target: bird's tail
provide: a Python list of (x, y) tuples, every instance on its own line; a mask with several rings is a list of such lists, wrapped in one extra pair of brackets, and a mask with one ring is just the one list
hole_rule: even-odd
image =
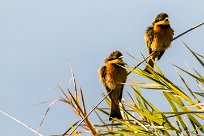
[(123, 119), (120, 111), (119, 102), (113, 101), (112, 99), (111, 106), (111, 112), (109, 117), (109, 121), (110, 121), (114, 118), (121, 119)]
[(155, 58), (153, 57), (148, 60), (150, 61), (148, 61), (146, 66), (144, 70), (145, 71), (148, 73), (151, 73), (149, 69), (152, 68), (154, 68), (154, 64)]

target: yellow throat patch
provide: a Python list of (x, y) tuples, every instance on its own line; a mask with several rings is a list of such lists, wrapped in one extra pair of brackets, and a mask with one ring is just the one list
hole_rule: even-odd
[(115, 59), (107, 62), (109, 64), (124, 64), (123, 60), (120, 58), (119, 59)]

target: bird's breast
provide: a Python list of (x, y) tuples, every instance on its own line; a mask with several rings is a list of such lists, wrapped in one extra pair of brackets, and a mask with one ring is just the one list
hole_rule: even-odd
[(171, 27), (169, 26), (158, 26), (154, 27), (154, 37), (153, 41), (151, 45), (152, 50), (155, 51), (163, 51), (170, 47), (171, 42), (173, 39), (173, 31)]
[(113, 90), (117, 90), (120, 89), (122, 85), (120, 84), (123, 83), (126, 81), (127, 75), (127, 71), (123, 68), (115, 64), (110, 64), (106, 66), (107, 68), (106, 83), (109, 88)]

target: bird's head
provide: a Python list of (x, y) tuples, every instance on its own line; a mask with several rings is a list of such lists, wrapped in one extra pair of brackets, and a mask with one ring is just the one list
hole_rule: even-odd
[(161, 14), (158, 14), (152, 24), (153, 26), (157, 25), (158, 26), (162, 26), (160, 25), (165, 26), (169, 26), (170, 25), (169, 22), (168, 18), (168, 14), (164, 13), (159, 13)]
[(117, 50), (113, 52), (109, 55), (109, 57), (105, 59), (105, 63), (108, 64), (106, 63), (111, 64), (115, 64), (124, 65), (125, 64), (122, 59), (123, 57), (121, 52)]

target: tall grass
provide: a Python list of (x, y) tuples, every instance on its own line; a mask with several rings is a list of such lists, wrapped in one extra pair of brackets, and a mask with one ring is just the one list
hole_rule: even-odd
[[(175, 69), (175, 75), (177, 74), (185, 87), (181, 89), (180, 85), (168, 79), (159, 67), (155, 64), (156, 69), (150, 69), (151, 74), (145, 72), (137, 67), (147, 60), (152, 54), (148, 56), (135, 67), (126, 66), (124, 68), (130, 71), (128, 74), (132, 73), (142, 78), (146, 79), (146, 82), (136, 82), (133, 80), (125, 85), (130, 86), (131, 90), (128, 90), (129, 99), (123, 100), (120, 105), (124, 120), (120, 120), (114, 119), (112, 122), (106, 121), (109, 115), (109, 108), (99, 108), (98, 106), (104, 99), (109, 107), (110, 105), (110, 101), (107, 94), (102, 94), (103, 98), (99, 102), (90, 112), (87, 112), (86, 105), (86, 101), (84, 97), (82, 89), (78, 90), (74, 75), (71, 68), (72, 78), (74, 86), (74, 90), (69, 89), (71, 88), (63, 89), (59, 84), (58, 87), (64, 96), (54, 100), (49, 106), (37, 130), (34, 129), (17, 119), (0, 108), (0, 112), (36, 134), (36, 135), (43, 136), (39, 131), (49, 111), (54, 104), (59, 101), (67, 105), (67, 107), (71, 109), (73, 113), (81, 119), (75, 122), (72, 122), (69, 128), (64, 133), (54, 136), (62, 136), (74, 134), (75, 135), (80, 135), (86, 133), (93, 135), (121, 135), (154, 136), (168, 136), (172, 135), (185, 136), (200, 136), (204, 135), (204, 77), (194, 66), (192, 71), (176, 65), (171, 66)], [(163, 99), (167, 101), (167, 106), (172, 108), (171, 110), (163, 112), (155, 105), (159, 105), (160, 101), (158, 99), (158, 103), (153, 103), (144, 96), (142, 92), (146, 89), (150, 89), (154, 91), (161, 91)], [(204, 56), (193, 51), (184, 43), (187, 48), (199, 63), (199, 67), (204, 68)], [(89, 115), (94, 111), (100, 123), (99, 125), (89, 119)], [(199, 27), (204, 24), (203, 22), (182, 33), (173, 39), (174, 40), (190, 31)], [(197, 84), (197, 88), (192, 88), (186, 81), (187, 78), (193, 81)], [(187, 73), (188, 77), (184, 78), (183, 75)], [(105, 115), (106, 119), (101, 117)], [(130, 54), (129, 54), (131, 57), (136, 58)]]
[[(74, 113), (82, 119), (84, 119), (84, 123), (79, 125), (79, 122), (72, 122), (73, 125), (62, 135), (68, 135), (73, 132), (75, 135), (79, 135), (82, 133), (90, 133), (93, 135), (113, 135), (117, 134), (126, 135), (139, 135), (143, 136), (156, 135), (166, 136), (175, 135), (191, 136), (192, 135), (199, 136), (204, 135), (204, 90), (204, 76), (196, 70), (190, 71), (180, 67), (180, 66), (173, 65), (172, 68), (175, 68), (175, 75), (177, 74), (180, 79), (185, 87), (186, 88), (182, 88), (177, 84), (170, 80), (165, 76), (160, 68), (156, 65), (156, 69), (150, 69), (152, 74), (147, 73), (142, 70), (138, 68), (133, 70), (128, 66), (123, 68), (132, 71), (132, 73), (142, 78), (146, 79), (146, 82), (138, 83), (133, 80), (127, 84), (132, 89), (127, 92), (132, 92), (133, 96), (128, 93), (129, 99), (123, 101), (120, 106), (123, 114), (124, 120), (119, 120), (115, 119), (113, 122), (105, 121), (108, 117), (109, 112), (107, 108), (99, 108), (98, 106), (95, 112), (98, 117), (100, 124), (95, 123), (90, 121), (89, 118), (85, 118), (87, 114), (85, 103), (82, 90), (78, 91), (75, 87), (75, 91), (68, 90), (67, 95), (61, 87), (60, 88), (64, 96), (61, 100), (65, 103), (72, 109)], [(167, 106), (171, 107), (171, 110), (163, 112), (159, 110), (161, 108), (154, 105), (159, 105), (153, 103), (144, 96), (142, 92), (146, 89), (150, 89), (155, 91), (159, 91), (162, 93), (162, 97), (167, 101)], [(203, 69), (204, 67), (204, 56), (200, 54), (196, 53), (192, 50), (184, 43), (189, 51), (196, 59)], [(182, 75), (187, 74), (189, 79), (196, 81), (198, 88), (191, 88)], [(106, 98), (107, 105), (110, 105), (110, 101), (109, 98)], [(102, 118), (101, 114), (105, 115), (106, 119)], [(75, 86), (76, 84), (76, 82), (73, 75), (73, 79)], [(74, 130), (76, 126), (81, 128)], [(157, 103), (160, 103), (159, 99)], [(200, 91), (193, 91), (198, 90)]]

